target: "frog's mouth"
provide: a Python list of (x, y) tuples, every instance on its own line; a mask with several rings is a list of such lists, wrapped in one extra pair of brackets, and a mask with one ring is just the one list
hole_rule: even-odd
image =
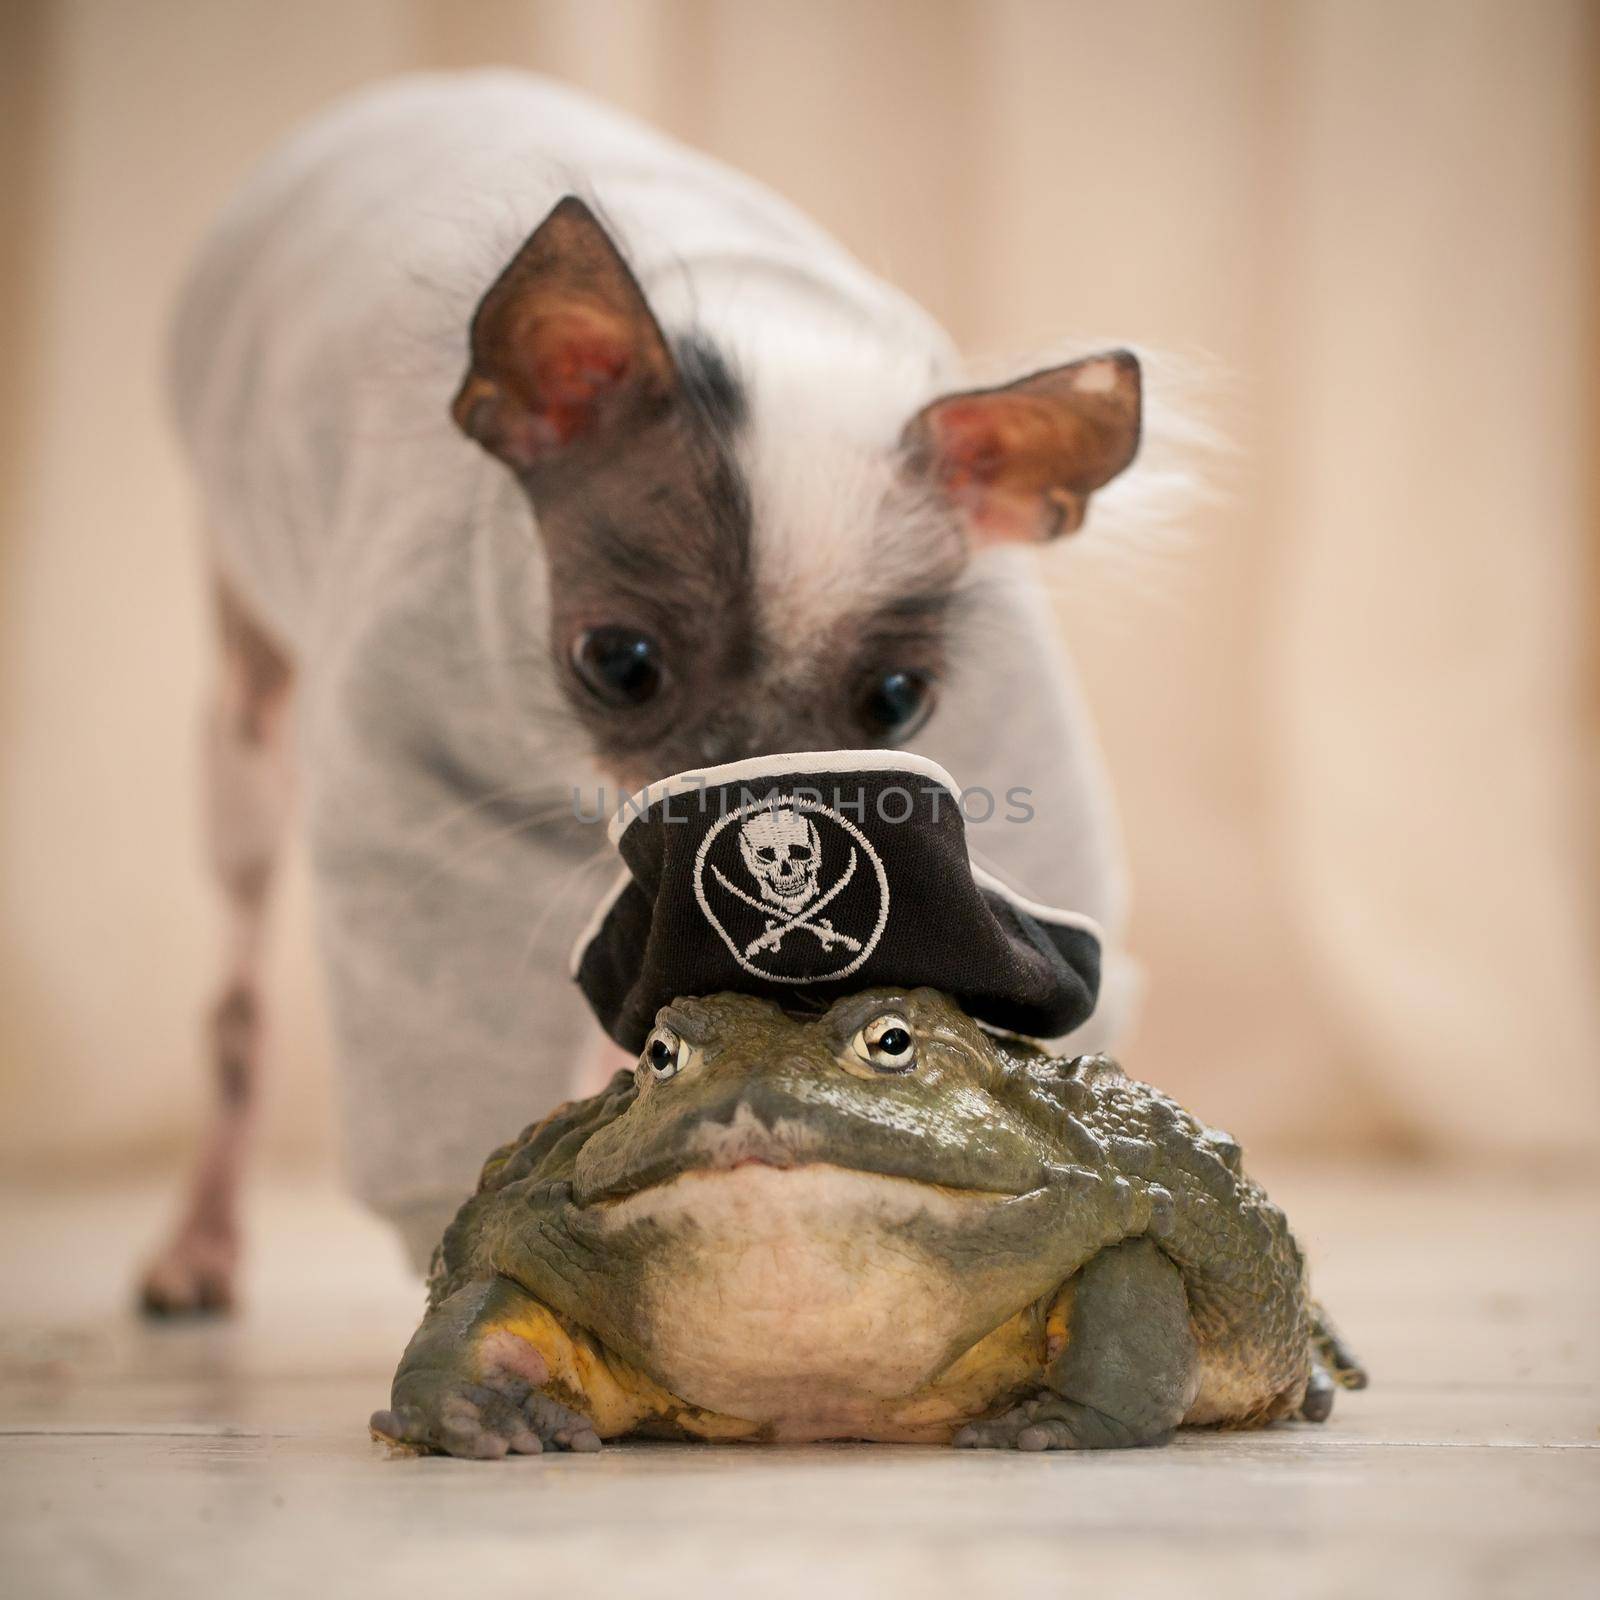
[(847, 1160), (816, 1126), (795, 1118), (777, 1117), (770, 1124), (742, 1105), (729, 1122), (701, 1122), (682, 1142), (628, 1163), (623, 1170), (605, 1174), (597, 1184), (585, 1185), (581, 1157), (574, 1197), (585, 1208), (610, 1208), (686, 1179), (748, 1173), (795, 1172), (847, 1174), (921, 1190), (928, 1194), (980, 1202), (1004, 1202), (1035, 1191), (1046, 1180), (1042, 1169), (1017, 1185), (1015, 1172), (986, 1171), (979, 1162), (953, 1182), (949, 1173), (932, 1170), (941, 1150), (920, 1139), (908, 1139), (887, 1147), (856, 1152), (857, 1159)]
[(819, 1161), (781, 1167), (762, 1160), (744, 1159), (729, 1167), (688, 1168), (663, 1181), (591, 1203), (584, 1211), (604, 1234), (645, 1223), (659, 1229), (688, 1228), (701, 1243), (784, 1242), (785, 1249), (813, 1248), (825, 1254), (876, 1229), (912, 1236), (922, 1227), (955, 1234), (978, 1226), (999, 1207), (1019, 1200), (1010, 1192), (959, 1188)]

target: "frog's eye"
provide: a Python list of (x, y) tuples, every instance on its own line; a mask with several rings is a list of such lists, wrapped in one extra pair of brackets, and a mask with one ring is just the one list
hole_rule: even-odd
[(909, 1024), (897, 1014), (890, 1013), (876, 1017), (857, 1032), (852, 1040), (852, 1050), (862, 1060), (883, 1072), (905, 1072), (914, 1068), (916, 1056), (915, 1043)]
[(665, 1081), (676, 1075), (686, 1062), (689, 1054), (689, 1045), (669, 1027), (659, 1025), (649, 1036), (641, 1056), (641, 1064), (655, 1081)]

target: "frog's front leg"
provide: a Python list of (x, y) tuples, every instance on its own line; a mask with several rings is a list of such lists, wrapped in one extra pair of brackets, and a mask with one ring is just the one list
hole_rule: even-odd
[(372, 1433), (393, 1443), (481, 1459), (500, 1458), (509, 1452), (532, 1454), (551, 1448), (590, 1452), (601, 1447), (593, 1413), (602, 1406), (610, 1411), (608, 1432), (625, 1430), (633, 1418), (618, 1414), (615, 1394), (591, 1395), (583, 1373), (598, 1366), (593, 1349), (585, 1349), (546, 1309), (507, 1278), (495, 1277), (469, 1283), (430, 1310), (404, 1353), (393, 1383), (390, 1408), (372, 1415)]
[(1064, 1286), (1046, 1316), (1050, 1349), (1044, 1391), (994, 1418), (967, 1424), (953, 1438), (956, 1446), (1014, 1448), (1025, 1450), (1114, 1448), (1164, 1442), (1187, 1414), (1199, 1386), (1199, 1362), (1186, 1293), (1177, 1267), (1149, 1239), (1136, 1239), (1102, 1250)]

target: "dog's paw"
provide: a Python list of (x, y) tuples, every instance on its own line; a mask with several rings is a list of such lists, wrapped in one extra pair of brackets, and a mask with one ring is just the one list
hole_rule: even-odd
[(140, 1307), (147, 1316), (159, 1318), (223, 1314), (234, 1308), (238, 1252), (237, 1242), (231, 1234), (185, 1227), (144, 1268), (138, 1290)]

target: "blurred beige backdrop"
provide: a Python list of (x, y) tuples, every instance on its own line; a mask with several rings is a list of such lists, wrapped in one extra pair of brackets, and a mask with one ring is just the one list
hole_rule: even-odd
[[(68, 1172), (170, 1156), (204, 1107), (197, 1017), (212, 977), (216, 915), (199, 868), (191, 749), (206, 655), (189, 496), (159, 396), (164, 316), (194, 241), (245, 169), (294, 121), (346, 87), (405, 68), (499, 61), (547, 70), (645, 115), (784, 191), (944, 318), (975, 357), (1018, 355), (1067, 335), (1102, 336), (1199, 358), (1202, 399), (1235, 448), (1181, 540), (1122, 560), (1063, 550), (1052, 572), (1123, 796), (1150, 992), (1130, 1062), (1257, 1146), (1521, 1159), (1593, 1153), (1600, 1119), (1593, 853), (1595, 497), (1600, 12), (1578, 0), (788, 0), (0, 0), (0, 1145), (5, 1160)], [(327, 1159), (332, 1116), (302, 873), (282, 900), (267, 1144), (277, 1159)]]

